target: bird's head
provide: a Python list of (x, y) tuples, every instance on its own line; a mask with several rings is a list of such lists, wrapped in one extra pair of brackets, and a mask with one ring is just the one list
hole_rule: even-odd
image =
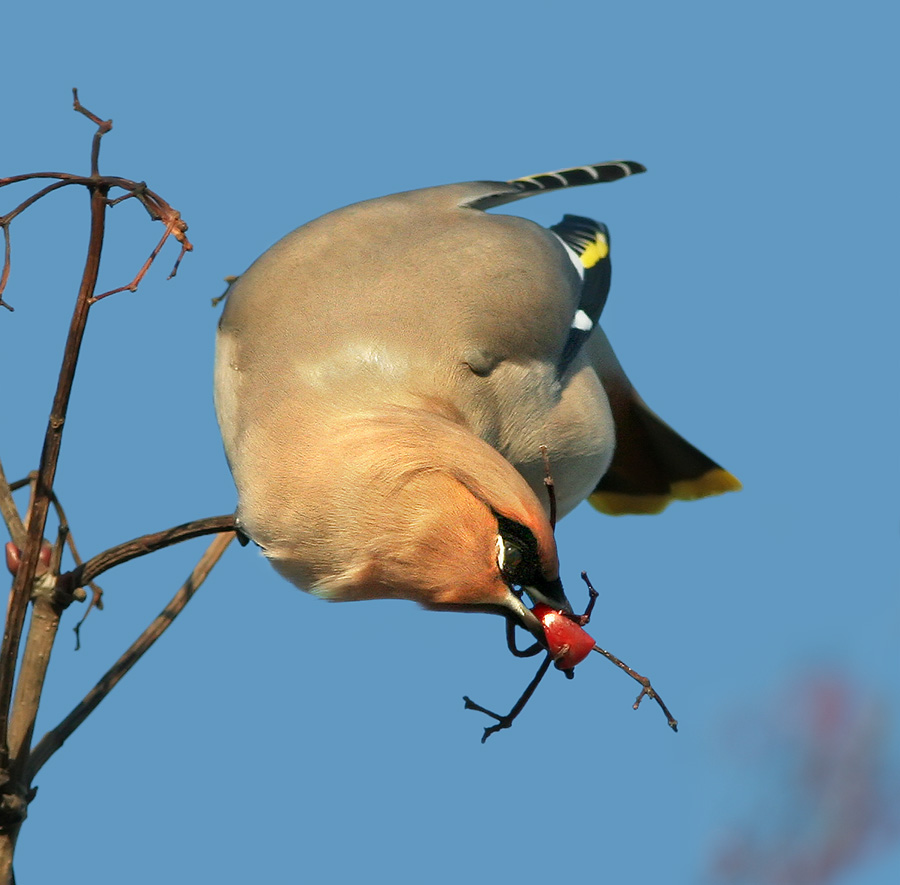
[(535, 603), (542, 602), (557, 610), (572, 611), (560, 581), (556, 545), (548, 519), (529, 487), (511, 467), (512, 473), (504, 478), (503, 495), (492, 495), (483, 471), (466, 476), (427, 474), (416, 492), (428, 492), (431, 503), (418, 526), (423, 530), (414, 532), (414, 560), (407, 572), (411, 592), (424, 607), (437, 610), (484, 611), (509, 616), (543, 642), (543, 628), (523, 600), (523, 592)]
[[(494, 449), (455, 422), (420, 414), (412, 416), (401, 413), (354, 425), (351, 435), (354, 442), (341, 460), (342, 500), (328, 506), (329, 518), (313, 543), (300, 549), (318, 559), (311, 583), (292, 564), (274, 555), (273, 562), (285, 576), (325, 597), (336, 600), (399, 598), (414, 600), (429, 609), (491, 612), (509, 616), (543, 642), (543, 628), (522, 599), (523, 594), (557, 610), (572, 611), (560, 582), (556, 543), (546, 510), (522, 475)], [(322, 490), (320, 504), (330, 499), (334, 490)], [(415, 426), (395, 426), (412, 420)]]

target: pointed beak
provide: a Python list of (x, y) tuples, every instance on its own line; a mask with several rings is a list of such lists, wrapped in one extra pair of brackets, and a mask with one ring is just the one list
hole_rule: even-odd
[(557, 579), (532, 586), (522, 586), (523, 591), (531, 598), (533, 603), (542, 603), (554, 609), (570, 614), (574, 613), (572, 608), (565, 594), (561, 581)]
[(518, 596), (511, 592), (508, 597), (507, 606), (518, 618), (521, 626), (528, 630), (540, 643), (545, 644), (546, 640), (543, 627), (540, 621), (522, 601)]
[[(539, 587), (523, 586), (522, 590), (530, 597), (533, 603), (542, 603), (556, 610), (572, 614), (573, 610), (565, 595), (560, 579), (542, 583)], [(547, 644), (543, 626), (540, 621), (518, 596), (510, 591), (507, 605), (517, 616), (521, 625), (531, 633), (541, 644)]]

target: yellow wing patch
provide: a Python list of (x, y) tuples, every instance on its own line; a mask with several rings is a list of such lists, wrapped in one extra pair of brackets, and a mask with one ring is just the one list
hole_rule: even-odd
[(609, 256), (609, 245), (607, 239), (603, 234), (598, 232), (594, 240), (587, 244), (580, 253), (580, 259), (585, 268), (589, 269)]

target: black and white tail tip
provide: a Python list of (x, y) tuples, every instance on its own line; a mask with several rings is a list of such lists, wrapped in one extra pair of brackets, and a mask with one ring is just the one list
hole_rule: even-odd
[(576, 167), (514, 179), (508, 182), (519, 190), (529, 192), (558, 189), (600, 183), (612, 182), (628, 176), (645, 172), (646, 168), (642, 164), (632, 161), (624, 160), (620, 161), (609, 161), (593, 165)]

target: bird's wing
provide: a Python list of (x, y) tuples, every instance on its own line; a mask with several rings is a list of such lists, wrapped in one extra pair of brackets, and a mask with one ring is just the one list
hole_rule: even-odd
[(607, 226), (589, 218), (566, 214), (560, 223), (549, 228), (563, 242), (582, 281), (579, 303), (558, 366), (558, 377), (563, 376), (580, 350), (591, 335), (600, 317), (608, 296), (611, 280), (610, 243)]
[(611, 515), (660, 513), (672, 500), (692, 500), (741, 489), (741, 484), (737, 478), (689, 443), (652, 411), (638, 394), (627, 377), (602, 330), (597, 327), (589, 342), (592, 361), (609, 399), (615, 425), (616, 444), (611, 464), (589, 499), (596, 509)]

